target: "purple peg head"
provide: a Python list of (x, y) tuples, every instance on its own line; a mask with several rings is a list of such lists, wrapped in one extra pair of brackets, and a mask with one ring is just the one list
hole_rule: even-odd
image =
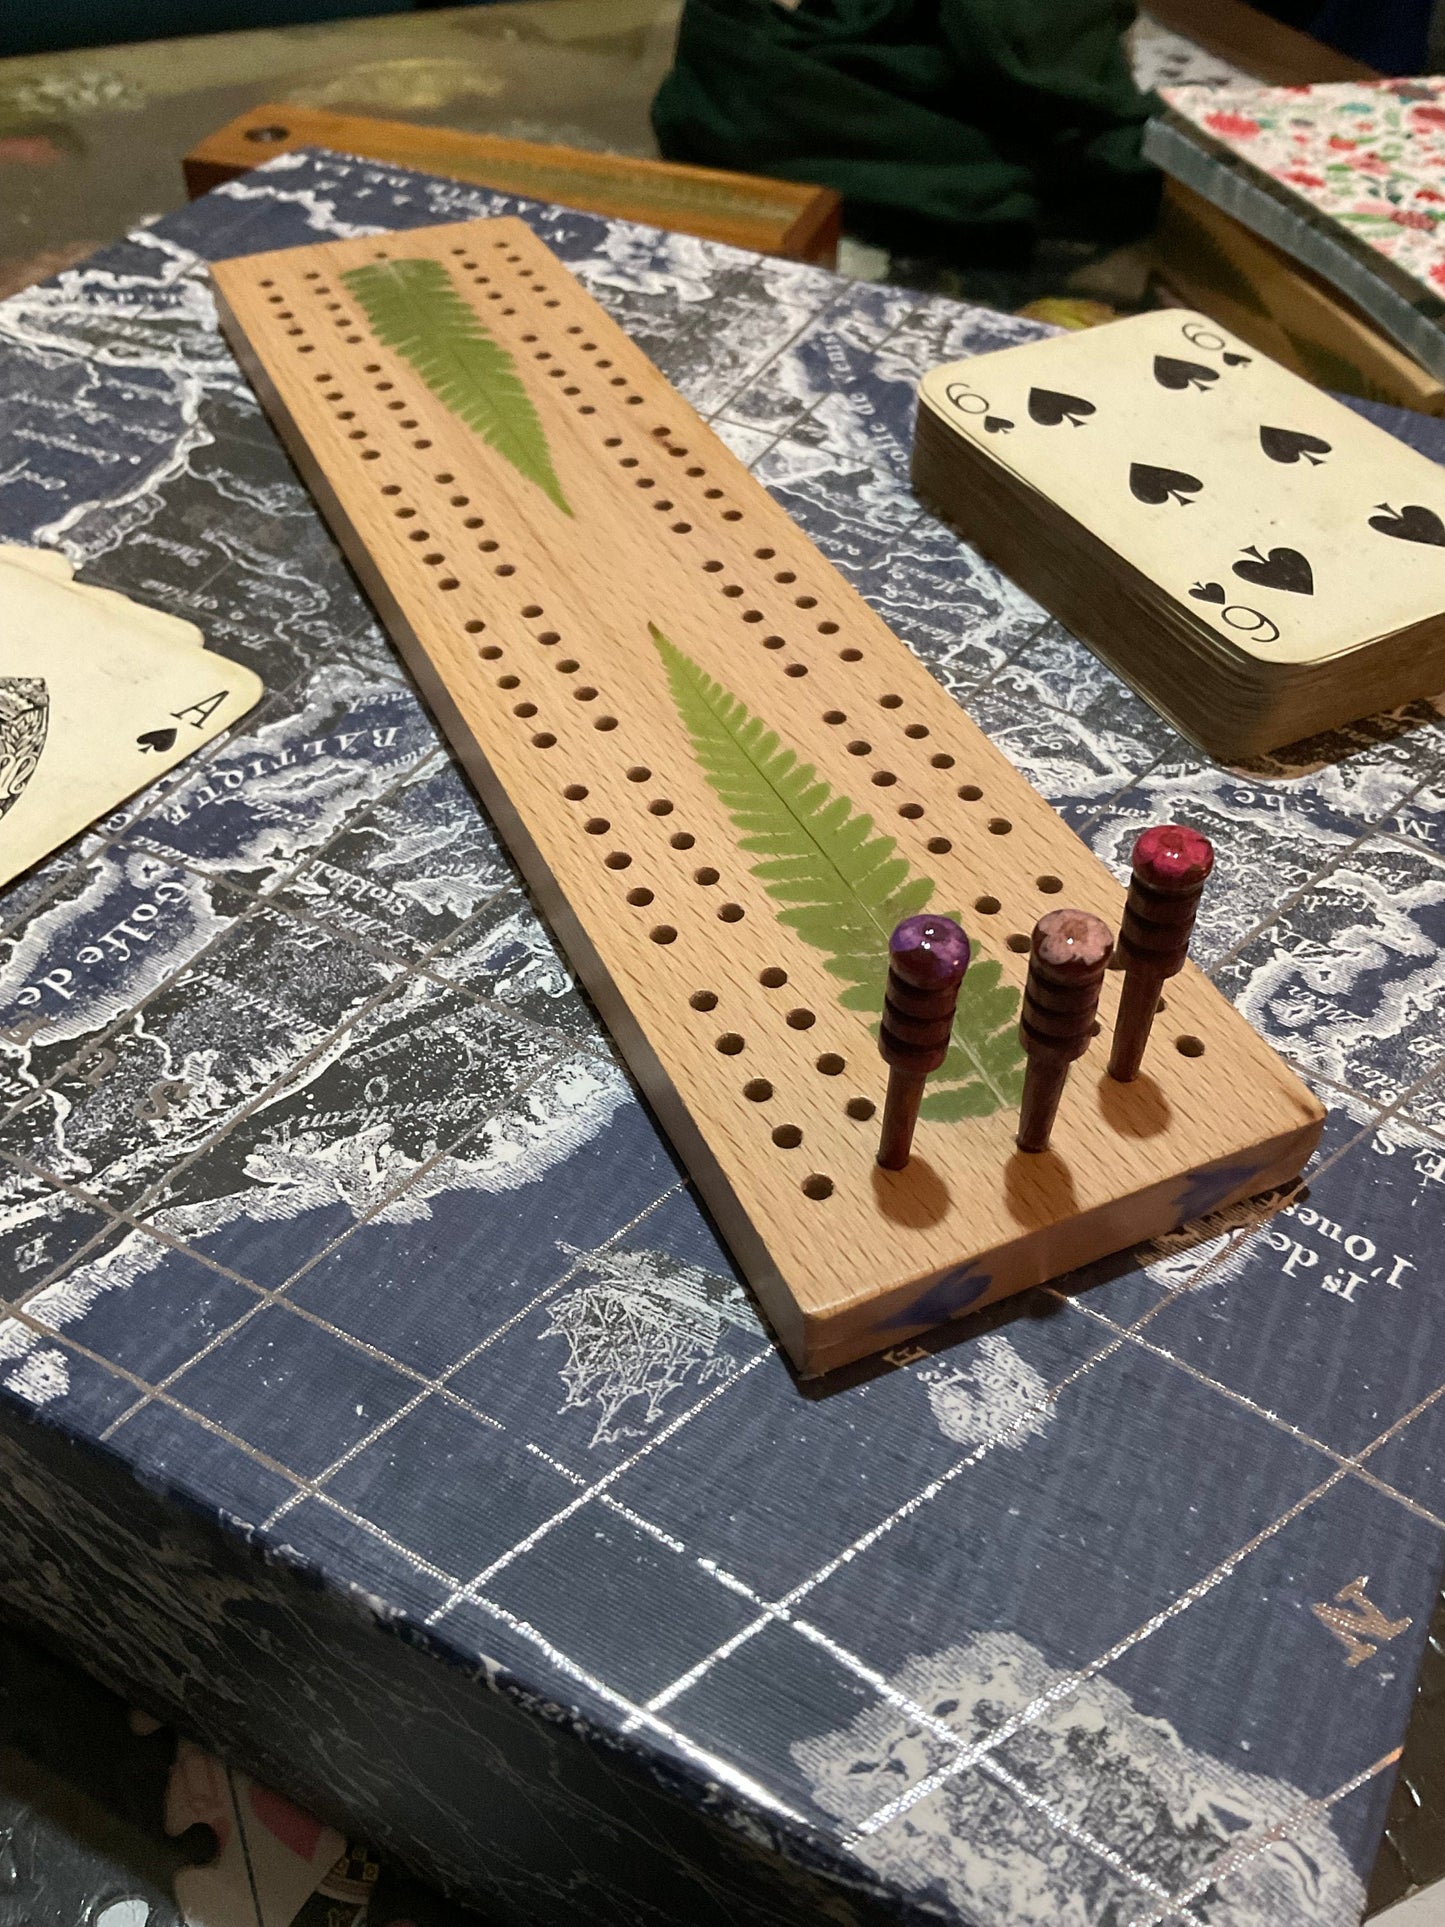
[(940, 991), (960, 985), (970, 962), (970, 943), (962, 928), (949, 917), (928, 913), (921, 913), (902, 920), (893, 931), (889, 946), (889, 965), (906, 983), (919, 990)]

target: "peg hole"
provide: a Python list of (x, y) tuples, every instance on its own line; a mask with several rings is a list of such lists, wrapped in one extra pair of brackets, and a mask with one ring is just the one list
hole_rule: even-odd
[(652, 941), (660, 945), (669, 945), (676, 940), (677, 932), (674, 927), (663, 923), (653, 927), (649, 934)]
[(1010, 820), (999, 815), (990, 819), (987, 826), (990, 833), (999, 836), (1005, 835), (1011, 832), (1012, 825)]
[(858, 1121), (867, 1121), (875, 1115), (876, 1107), (873, 1101), (860, 1097), (849, 1099), (845, 1107), (846, 1116)]
[(908, 803), (900, 806), (898, 814), (905, 819), (914, 820), (922, 818), (925, 813), (923, 806), (916, 803)]
[(698, 884), (705, 887), (716, 884), (720, 879), (720, 873), (717, 869), (710, 866), (702, 866), (693, 872), (693, 880)]
[(771, 1134), (773, 1145), (783, 1149), (791, 1149), (799, 1147), (804, 1139), (801, 1128), (795, 1125), (780, 1125), (773, 1130)]
[(739, 1054), (745, 1049), (744, 1037), (736, 1033), (729, 1032), (721, 1035), (715, 1040), (715, 1047), (719, 1053), (730, 1056)]
[(771, 966), (766, 968), (759, 973), (759, 982), (766, 988), (776, 988), (784, 986), (788, 982), (787, 972), (778, 966)]
[(993, 915), (998, 913), (1001, 908), (1001, 903), (999, 899), (991, 895), (982, 895), (975, 899), (974, 908), (980, 915)]
[(812, 1174), (804, 1180), (801, 1188), (805, 1196), (813, 1201), (824, 1201), (832, 1195), (834, 1187), (833, 1180), (824, 1174)]
[(655, 816), (665, 816), (672, 813), (674, 809), (674, 805), (670, 798), (660, 797), (649, 802), (647, 811)]
[(562, 793), (565, 799), (572, 801), (578, 801), (583, 800), (588, 796), (589, 792), (586, 786), (574, 783), (566, 786)]
[(1019, 932), (1009, 933), (1006, 939), (1007, 947), (1012, 951), (1019, 954), (1026, 954), (1031, 949), (1031, 941), (1029, 936)]
[(615, 729), (618, 725), (618, 718), (608, 715), (597, 718), (593, 725), (594, 729), (605, 732)]
[(806, 1030), (812, 1027), (816, 1021), (815, 1013), (808, 1009), (800, 1007), (790, 1010), (787, 1014), (785, 1020), (789, 1028), (797, 1030)]
[(684, 831), (678, 831), (669, 839), (671, 847), (680, 850), (692, 849), (696, 840), (692, 834)]
[(629, 781), (635, 782), (644, 782), (650, 779), (652, 773), (650, 769), (642, 765), (634, 765), (627, 770), (626, 774)]
[(794, 662), (785, 666), (784, 674), (791, 678), (796, 679), (806, 676), (808, 672), (806, 665)]
[(947, 837), (936, 836), (927, 840), (926, 847), (931, 854), (940, 855), (949, 853), (953, 847), (951, 842)]
[(872, 746), (868, 741), (857, 739), (847, 745), (848, 753), (857, 756), (865, 756), (871, 753)]
[(949, 769), (953, 767), (955, 760), (952, 755), (945, 753), (937, 753), (930, 758), (931, 766), (938, 769)]
[(915, 723), (905, 727), (904, 734), (908, 739), (919, 740), (926, 738), (930, 733), (927, 726)]
[(613, 870), (621, 870), (631, 866), (632, 859), (630, 854), (622, 851), (611, 851), (605, 858), (606, 867)]
[(756, 1078), (749, 1081), (743, 1088), (743, 1094), (750, 1101), (756, 1103), (768, 1102), (773, 1095), (773, 1086), (767, 1079)]
[(719, 1000), (717, 994), (707, 990), (700, 990), (693, 993), (689, 999), (690, 1006), (695, 1010), (705, 1012), (710, 1011), (716, 1007)]
[(839, 651), (840, 660), (851, 663), (862, 660), (863, 652), (855, 647), (848, 647)]
[(976, 801), (981, 800), (983, 793), (981, 787), (975, 784), (967, 783), (960, 786), (956, 793), (961, 800), (970, 801)]
[(1205, 1051), (1205, 1045), (1201, 1039), (1191, 1034), (1185, 1034), (1176, 1039), (1175, 1047), (1178, 1052), (1186, 1057), (1197, 1058), (1203, 1055)]
[(534, 734), (531, 739), (533, 746), (544, 749), (555, 746), (557, 739), (554, 734), (545, 731)]
[(825, 1076), (834, 1076), (839, 1075), (846, 1069), (846, 1061), (842, 1056), (835, 1053), (823, 1053), (816, 1061), (816, 1069)]
[(641, 907), (651, 904), (654, 899), (654, 894), (651, 890), (644, 887), (637, 887), (627, 893), (626, 901), (631, 905)]
[(898, 779), (893, 772), (886, 770), (879, 770), (874, 773), (871, 780), (875, 786), (888, 787), (896, 784)]
[(588, 819), (584, 825), (585, 832), (592, 835), (601, 835), (606, 833), (611, 827), (609, 820), (603, 817), (597, 816)]
[(826, 724), (835, 726), (844, 723), (847, 719), (846, 713), (839, 710), (831, 710), (824, 713), (822, 719)]
[(1056, 876), (1050, 875), (1042, 875), (1036, 879), (1036, 886), (1043, 894), (1056, 894), (1062, 891), (1063, 887), (1062, 880)]

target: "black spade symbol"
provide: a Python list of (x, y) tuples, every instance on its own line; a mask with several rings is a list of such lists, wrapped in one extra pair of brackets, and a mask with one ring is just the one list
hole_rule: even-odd
[(1295, 464), (1303, 457), (1313, 466), (1321, 465), (1323, 457), (1332, 452), (1332, 445), (1316, 436), (1298, 431), (1262, 426), (1259, 430), (1259, 440), (1264, 453), (1278, 463)]
[(1383, 503), (1375, 506), (1383, 512), (1369, 517), (1369, 526), (1386, 535), (1416, 543), (1445, 547), (1445, 524), (1435, 512), (1421, 505), (1407, 505), (1398, 513)]
[(1219, 379), (1218, 371), (1204, 365), (1164, 356), (1156, 356), (1153, 365), (1154, 377), (1159, 384), (1167, 389), (1180, 391), (1193, 387), (1202, 390)]
[(1226, 604), (1227, 596), (1225, 589), (1219, 583), (1211, 582), (1203, 584), (1196, 584), (1188, 591), (1192, 598), (1211, 603)]
[(1079, 426), (1085, 418), (1096, 412), (1094, 404), (1079, 397), (1034, 387), (1029, 393), (1028, 410), (1031, 418), (1040, 425), (1051, 426), (1058, 425), (1067, 418), (1073, 426)]
[(1172, 499), (1187, 507), (1190, 498), (1201, 490), (1203, 485), (1199, 479), (1179, 470), (1157, 467), (1141, 463), (1133, 463), (1130, 468), (1129, 481), (1131, 493), (1140, 501), (1149, 505), (1160, 505)]
[(1015, 424), (1010, 420), (989, 414), (985, 416), (984, 425), (985, 431), (991, 434), (1011, 431)]
[(141, 733), (136, 740), (142, 752), (152, 751), (163, 753), (169, 750), (175, 743), (178, 731), (173, 727), (164, 727)]
[(1252, 361), (1251, 357), (1234, 352), (1226, 352), (1223, 356), (1224, 363), (1229, 367), (1250, 365)]
[(1244, 553), (1253, 559), (1233, 563), (1233, 572), (1242, 579), (1261, 586), (1312, 596), (1314, 586), (1311, 565), (1301, 552), (1288, 547), (1274, 547), (1265, 555), (1252, 544)]

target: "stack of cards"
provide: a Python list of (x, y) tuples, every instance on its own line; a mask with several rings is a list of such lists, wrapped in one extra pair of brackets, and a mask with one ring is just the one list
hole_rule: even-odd
[(1171, 309), (933, 369), (922, 383), (912, 470), (917, 493), (1071, 629), (1173, 723), (1212, 754), (1236, 761), (1445, 687), (1445, 471), (1198, 315)]
[(204, 649), (201, 631), (185, 621), (139, 606), (116, 592), (73, 583), (69, 562), (57, 552), (0, 546), (0, 884), (7, 882), (223, 731), (255, 705), (263, 690), (257, 675)]

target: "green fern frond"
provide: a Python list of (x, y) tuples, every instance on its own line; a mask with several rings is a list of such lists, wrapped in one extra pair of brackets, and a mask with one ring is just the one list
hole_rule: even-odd
[(341, 275), (341, 280), (363, 308), (376, 338), (411, 363), (433, 394), (522, 474), (541, 488), (564, 513), (572, 515), (554, 470), (540, 418), (518, 374), (513, 357), (491, 335), (455, 287), (444, 265), (430, 258), (406, 258), (361, 266)]
[[(651, 625), (672, 694), (705, 776), (731, 816), (754, 873), (781, 908), (778, 919), (828, 958), (824, 967), (843, 982), (838, 1001), (850, 1010), (881, 1013), (886, 982), (888, 940), (896, 923), (928, 906), (935, 884), (913, 872), (895, 842), (797, 756), (748, 708)], [(981, 1117), (1020, 1099), (1024, 1058), (1018, 1035), (1019, 993), (1004, 984), (997, 960), (976, 961), (964, 979), (948, 1058), (928, 1086), (922, 1114), (941, 1122)]]

